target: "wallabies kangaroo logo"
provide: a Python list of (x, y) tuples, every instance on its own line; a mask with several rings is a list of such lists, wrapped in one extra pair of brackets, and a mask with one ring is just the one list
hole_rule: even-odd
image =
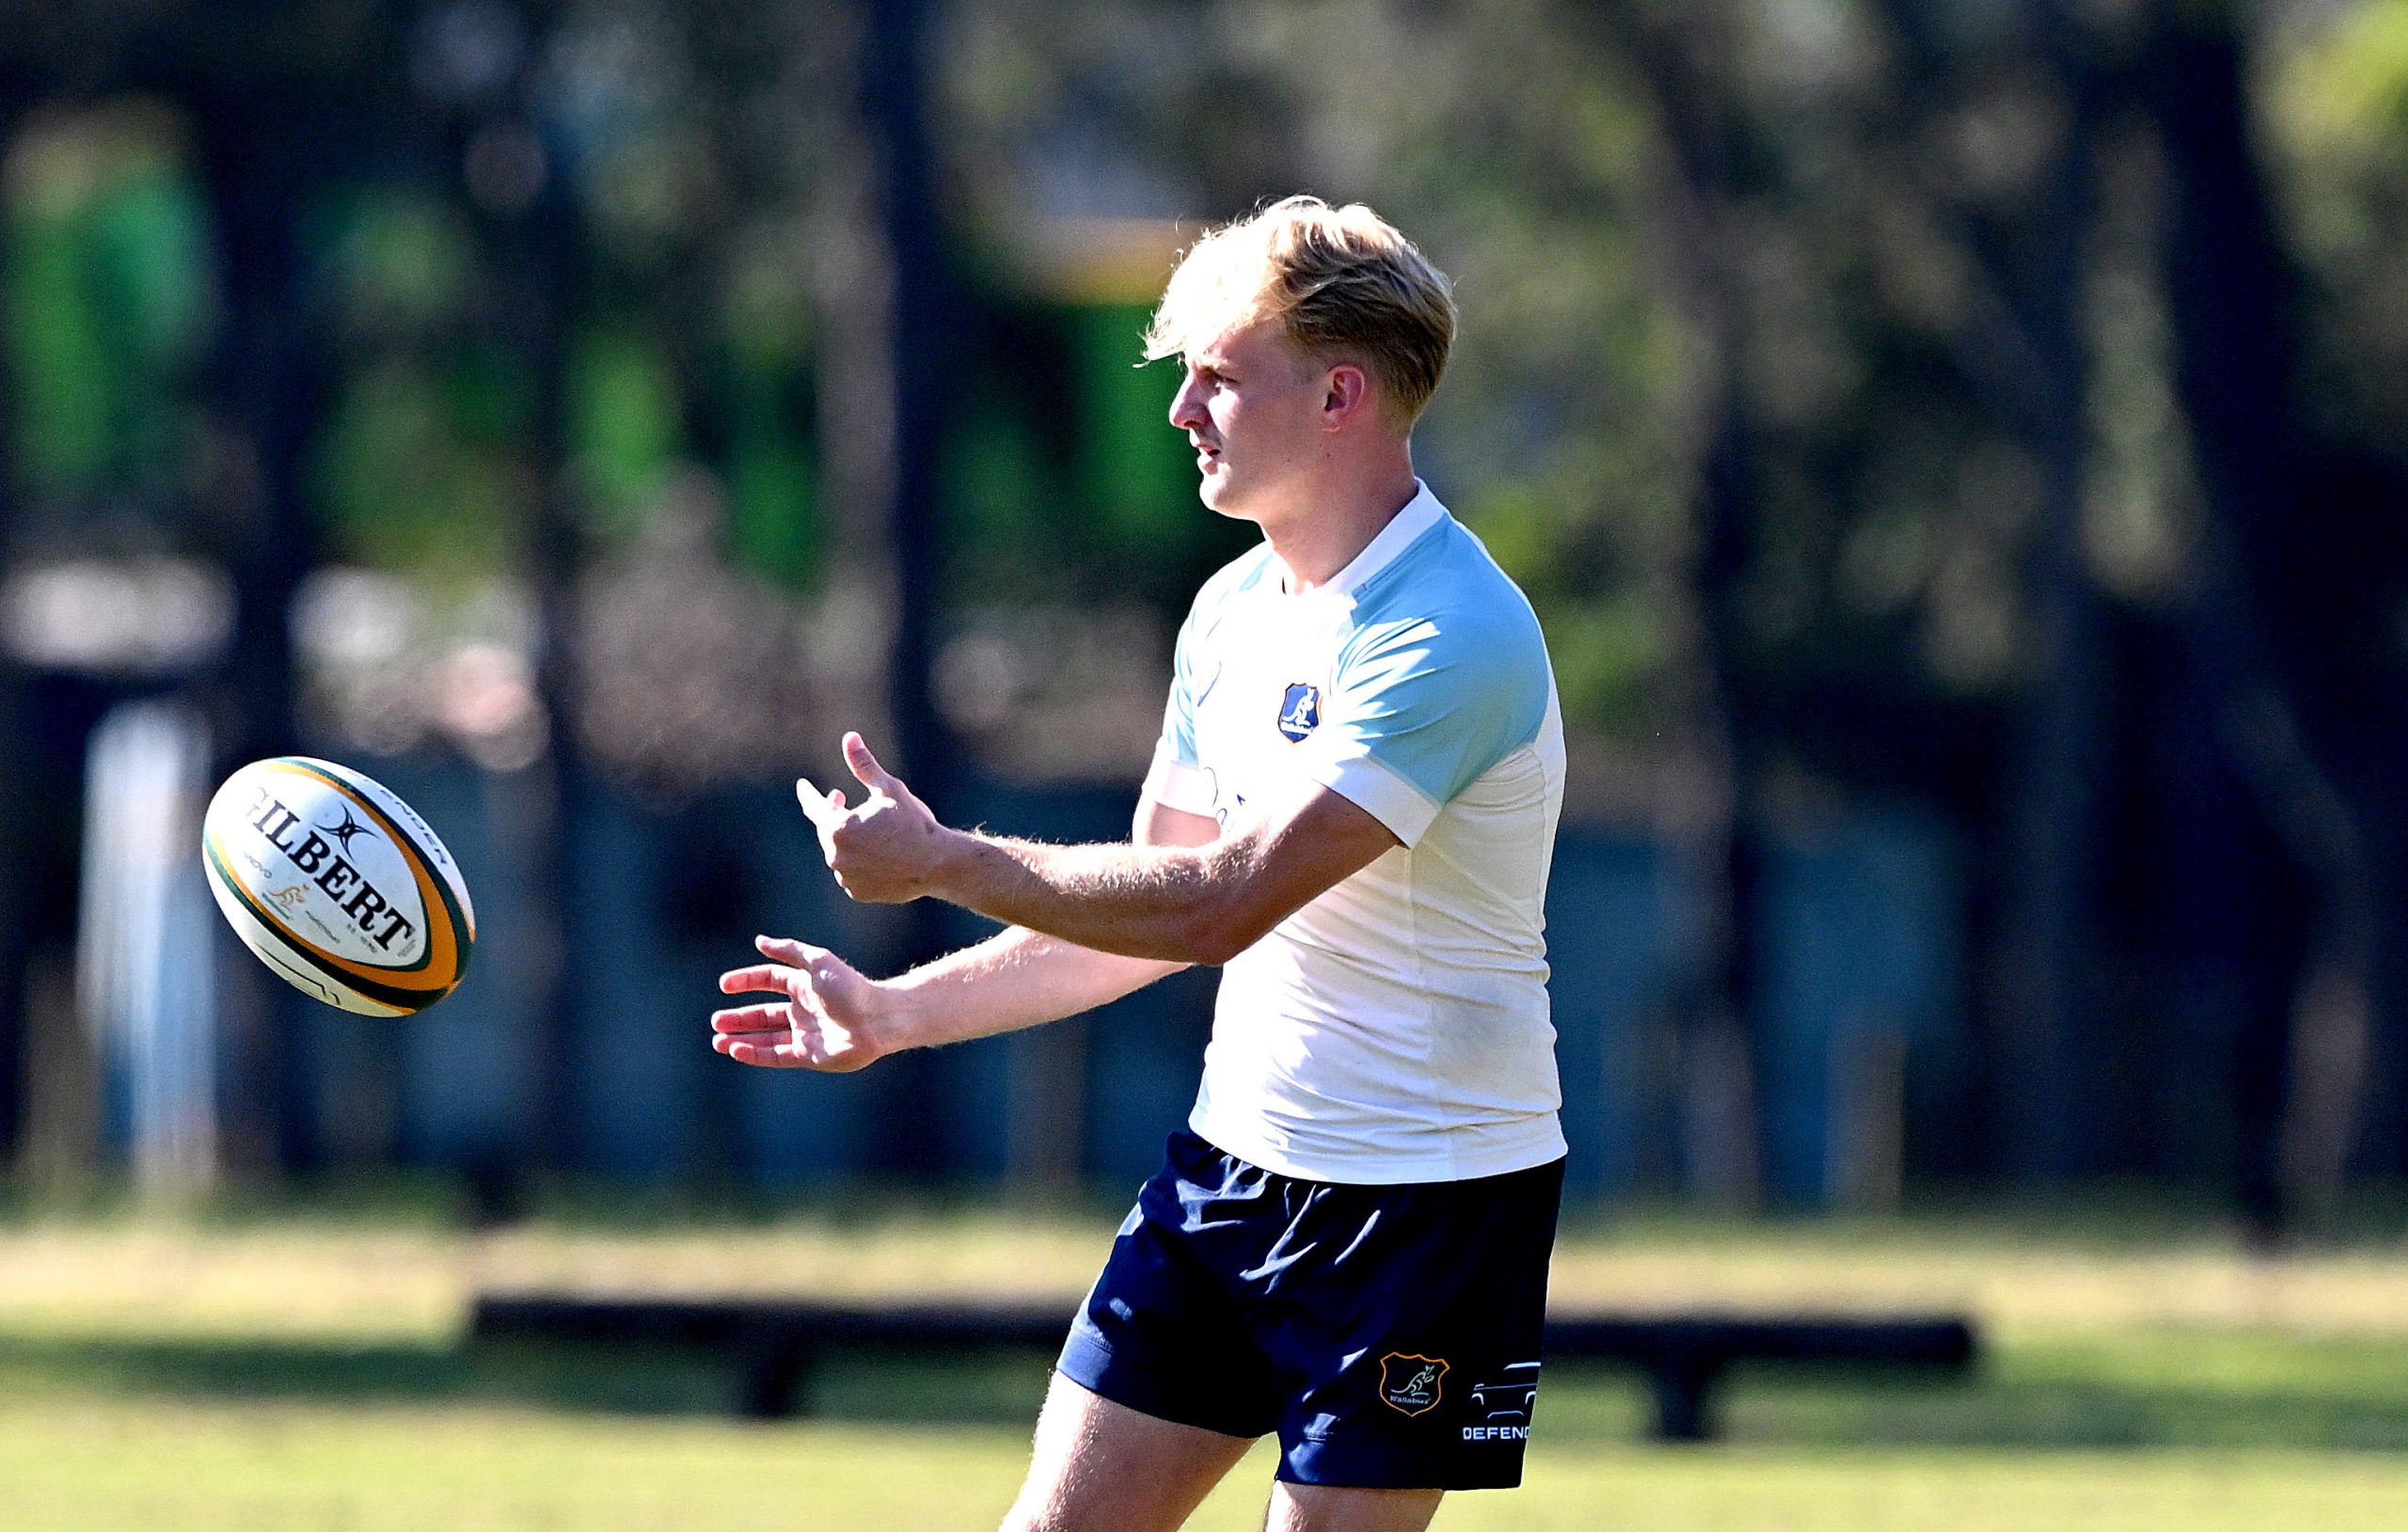
[(1287, 687), (1277, 725), (1280, 734), (1291, 742), (1301, 742), (1319, 726), (1321, 698), (1319, 687), (1298, 682)]
[(1440, 1399), (1443, 1378), (1450, 1369), (1449, 1362), (1411, 1353), (1389, 1352), (1382, 1358), (1379, 1393), (1385, 1403), (1407, 1415), (1418, 1415), (1435, 1408)]

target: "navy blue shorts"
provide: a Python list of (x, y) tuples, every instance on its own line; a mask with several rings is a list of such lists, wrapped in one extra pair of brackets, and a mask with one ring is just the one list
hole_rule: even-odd
[(1378, 1186), (1341, 1185), (1299, 1179), (1253, 1166), (1183, 1129), (1170, 1137), (1164, 1168), (1144, 1185), (1056, 1365), (1065, 1377), (1104, 1398), (1156, 1417), (1244, 1438), (1277, 1432), (1283, 1450), (1277, 1477), (1294, 1483), (1393, 1488), (1478, 1489), (1518, 1485), (1537, 1387), (1547, 1271), (1562, 1182), (1562, 1161), (1476, 1180)]

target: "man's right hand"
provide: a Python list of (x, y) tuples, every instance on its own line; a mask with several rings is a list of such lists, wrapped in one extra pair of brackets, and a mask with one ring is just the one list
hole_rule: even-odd
[(880, 1025), (888, 1013), (883, 989), (829, 952), (791, 939), (756, 937), (756, 947), (772, 961), (722, 973), (719, 987), (726, 994), (772, 993), (784, 998), (713, 1013), (713, 1049), (740, 1063), (771, 1067), (801, 1067), (829, 1072), (849, 1072), (863, 1068), (901, 1046)]

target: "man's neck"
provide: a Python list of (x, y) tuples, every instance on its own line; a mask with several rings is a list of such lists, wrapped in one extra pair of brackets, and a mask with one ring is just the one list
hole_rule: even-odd
[(1407, 456), (1373, 480), (1356, 482), (1361, 487), (1336, 494), (1275, 523), (1266, 518), (1261, 524), (1265, 538), (1286, 573), (1285, 586), (1290, 592), (1319, 588), (1342, 572), (1417, 496), (1420, 488)]

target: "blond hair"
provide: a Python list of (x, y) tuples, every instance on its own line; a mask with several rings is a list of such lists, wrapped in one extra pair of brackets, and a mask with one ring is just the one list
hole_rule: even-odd
[(1248, 324), (1278, 317), (1291, 340), (1308, 352), (1356, 359), (1374, 376), (1394, 423), (1409, 429), (1439, 384), (1453, 336), (1456, 317), (1449, 281), (1406, 237), (1362, 203), (1334, 208), (1317, 197), (1291, 196), (1207, 233), (1190, 248), (1173, 274), (1144, 339), (1148, 360), (1187, 353)]

